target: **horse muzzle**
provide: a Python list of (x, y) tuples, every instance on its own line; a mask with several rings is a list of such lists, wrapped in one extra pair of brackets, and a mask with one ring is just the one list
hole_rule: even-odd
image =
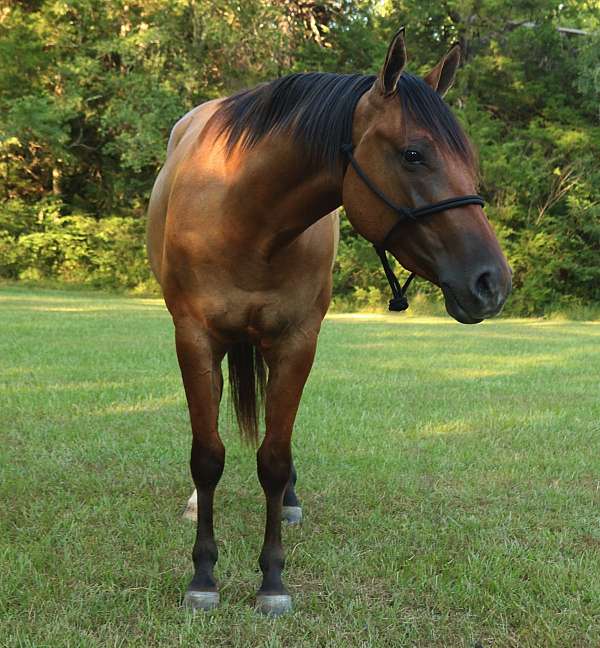
[(441, 281), (440, 285), (444, 296), (446, 309), (449, 315), (462, 324), (475, 324), (498, 314), (502, 309), (507, 298), (510, 293), (512, 284), (510, 268), (495, 267), (485, 268), (476, 273), (465, 282), (447, 281)]

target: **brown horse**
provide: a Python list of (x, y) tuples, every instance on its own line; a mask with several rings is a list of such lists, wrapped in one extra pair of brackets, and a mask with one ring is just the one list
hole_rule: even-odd
[[(453, 82), (461, 53), (455, 46), (423, 80), (403, 72), (406, 58), (403, 29), (393, 37), (380, 75), (295, 74), (195, 108), (175, 125), (168, 145), (167, 160), (156, 181), (149, 206), (148, 248), (150, 260), (175, 326), (176, 348), (189, 408), (192, 430), (191, 471), (198, 495), (197, 533), (193, 551), (195, 573), (184, 598), (187, 607), (209, 609), (219, 602), (213, 570), (218, 554), (213, 532), (213, 496), (224, 467), (225, 450), (218, 433), (218, 414), (223, 382), (220, 364), (227, 353), (232, 397), (242, 435), (257, 442), (257, 396), (265, 389), (265, 435), (257, 453), (258, 476), (266, 497), (266, 530), (259, 562), (263, 577), (256, 604), (263, 613), (276, 614), (291, 609), (291, 601), (282, 581), (284, 554), (281, 541), (281, 513), (298, 513), (290, 444), (293, 426), (305, 382), (311, 369), (321, 323), (330, 303), (338, 224), (331, 212), (342, 204), (354, 228), (371, 243), (384, 244), (403, 266), (442, 288), (449, 314), (462, 323), (476, 323), (499, 312), (510, 290), (511, 273), (477, 195), (455, 200), (446, 209), (435, 202), (474, 193), (477, 171), (470, 143), (441, 97)], [(436, 203), (435, 216), (398, 223), (398, 211), (390, 207), (390, 200), (413, 209)]]

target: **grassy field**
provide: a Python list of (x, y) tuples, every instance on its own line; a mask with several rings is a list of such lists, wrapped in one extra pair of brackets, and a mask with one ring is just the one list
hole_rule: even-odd
[(296, 428), (295, 451), (305, 522), (301, 528), (286, 528), (287, 583), (294, 597), (295, 614), (275, 620), (257, 617), (251, 607), (259, 579), (257, 560), (263, 530), (263, 504), (252, 451), (240, 445), (228, 415), (221, 420), (228, 453), (226, 470), (218, 491), (216, 513), (222, 607), (213, 614), (191, 617), (178, 607), (191, 573), (192, 525), (179, 517), (192, 488), (187, 466), (190, 436), (168, 314), (158, 300), (138, 300), (89, 294), (3, 288), (0, 297), (0, 645), (41, 647), (300, 646), (600, 646), (600, 323), (508, 319), (467, 328), (444, 318), (334, 316), (325, 322), (316, 364), (307, 387)]

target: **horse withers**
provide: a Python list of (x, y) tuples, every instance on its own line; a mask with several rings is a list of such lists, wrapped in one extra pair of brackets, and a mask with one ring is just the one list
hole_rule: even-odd
[[(166, 162), (156, 181), (149, 205), (148, 248), (150, 261), (174, 323), (176, 348), (189, 409), (192, 430), (191, 471), (197, 496), (197, 532), (193, 552), (194, 574), (183, 601), (191, 609), (212, 609), (220, 601), (213, 569), (218, 557), (213, 530), (213, 498), (224, 467), (225, 450), (217, 427), (223, 383), (221, 364), (227, 354), (231, 395), (242, 436), (258, 444), (258, 397), (265, 392), (265, 432), (257, 453), (257, 471), (266, 499), (266, 529), (259, 562), (263, 577), (257, 596), (257, 609), (275, 615), (291, 609), (291, 600), (282, 580), (284, 557), (281, 539), (281, 514), (299, 516), (291, 449), (292, 431), (302, 392), (313, 362), (320, 326), (330, 303), (338, 227), (334, 210), (342, 204), (356, 231), (377, 246), (384, 245), (404, 267), (442, 288), (448, 313), (461, 323), (475, 323), (499, 313), (511, 287), (511, 272), (475, 193), (477, 170), (471, 144), (442, 98), (453, 82), (461, 54), (455, 45), (423, 79), (404, 72), (406, 57), (403, 29), (393, 37), (379, 76), (297, 73), (195, 108), (176, 124), (169, 140)], [(435, 205), (435, 215), (399, 220), (399, 213), (426, 213), (420, 207)]]

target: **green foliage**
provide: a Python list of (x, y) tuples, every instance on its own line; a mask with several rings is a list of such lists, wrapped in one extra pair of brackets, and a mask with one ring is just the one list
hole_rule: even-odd
[(145, 238), (143, 221), (129, 217), (108, 217), (97, 219), (83, 215), (60, 216), (59, 203), (48, 201), (40, 204), (37, 213), (30, 210), (19, 210), (19, 205), (7, 204), (7, 213), (19, 214), (20, 218), (11, 222), (12, 229), (0, 229), (0, 275), (6, 278), (32, 280), (55, 279), (68, 283), (85, 284), (108, 288), (133, 288), (146, 284), (150, 279), (145, 257)]
[[(329, 0), (323, 3), (215, 0), (41, 0), (33, 2), (8, 2), (0, 12), (0, 276), (46, 278), (110, 286), (147, 285), (150, 275), (144, 260), (143, 218), (152, 182), (164, 158), (169, 129), (181, 115), (198, 103), (291, 71), (314, 70), (376, 72), (383, 58), (389, 35), (401, 24), (406, 24), (411, 70), (426, 73), (454, 40), (461, 43), (465, 61), (449, 99), (480, 152), (482, 186), (491, 219), (513, 266), (515, 290), (507, 308), (514, 313), (538, 314), (551, 309), (600, 303), (600, 166), (600, 43), (598, 13), (594, 3), (504, 0), (429, 2), (413, 0)], [(388, 292), (372, 248), (344, 222), (335, 278), (337, 302), (370, 308)], [(587, 29), (588, 36), (567, 36), (556, 27)], [(431, 298), (437, 291), (421, 281), (417, 289)]]
[(590, 117), (596, 121), (600, 120), (600, 34), (596, 34), (589, 38), (581, 49), (578, 59), (577, 70), (577, 88), (585, 102), (583, 106), (588, 112)]

